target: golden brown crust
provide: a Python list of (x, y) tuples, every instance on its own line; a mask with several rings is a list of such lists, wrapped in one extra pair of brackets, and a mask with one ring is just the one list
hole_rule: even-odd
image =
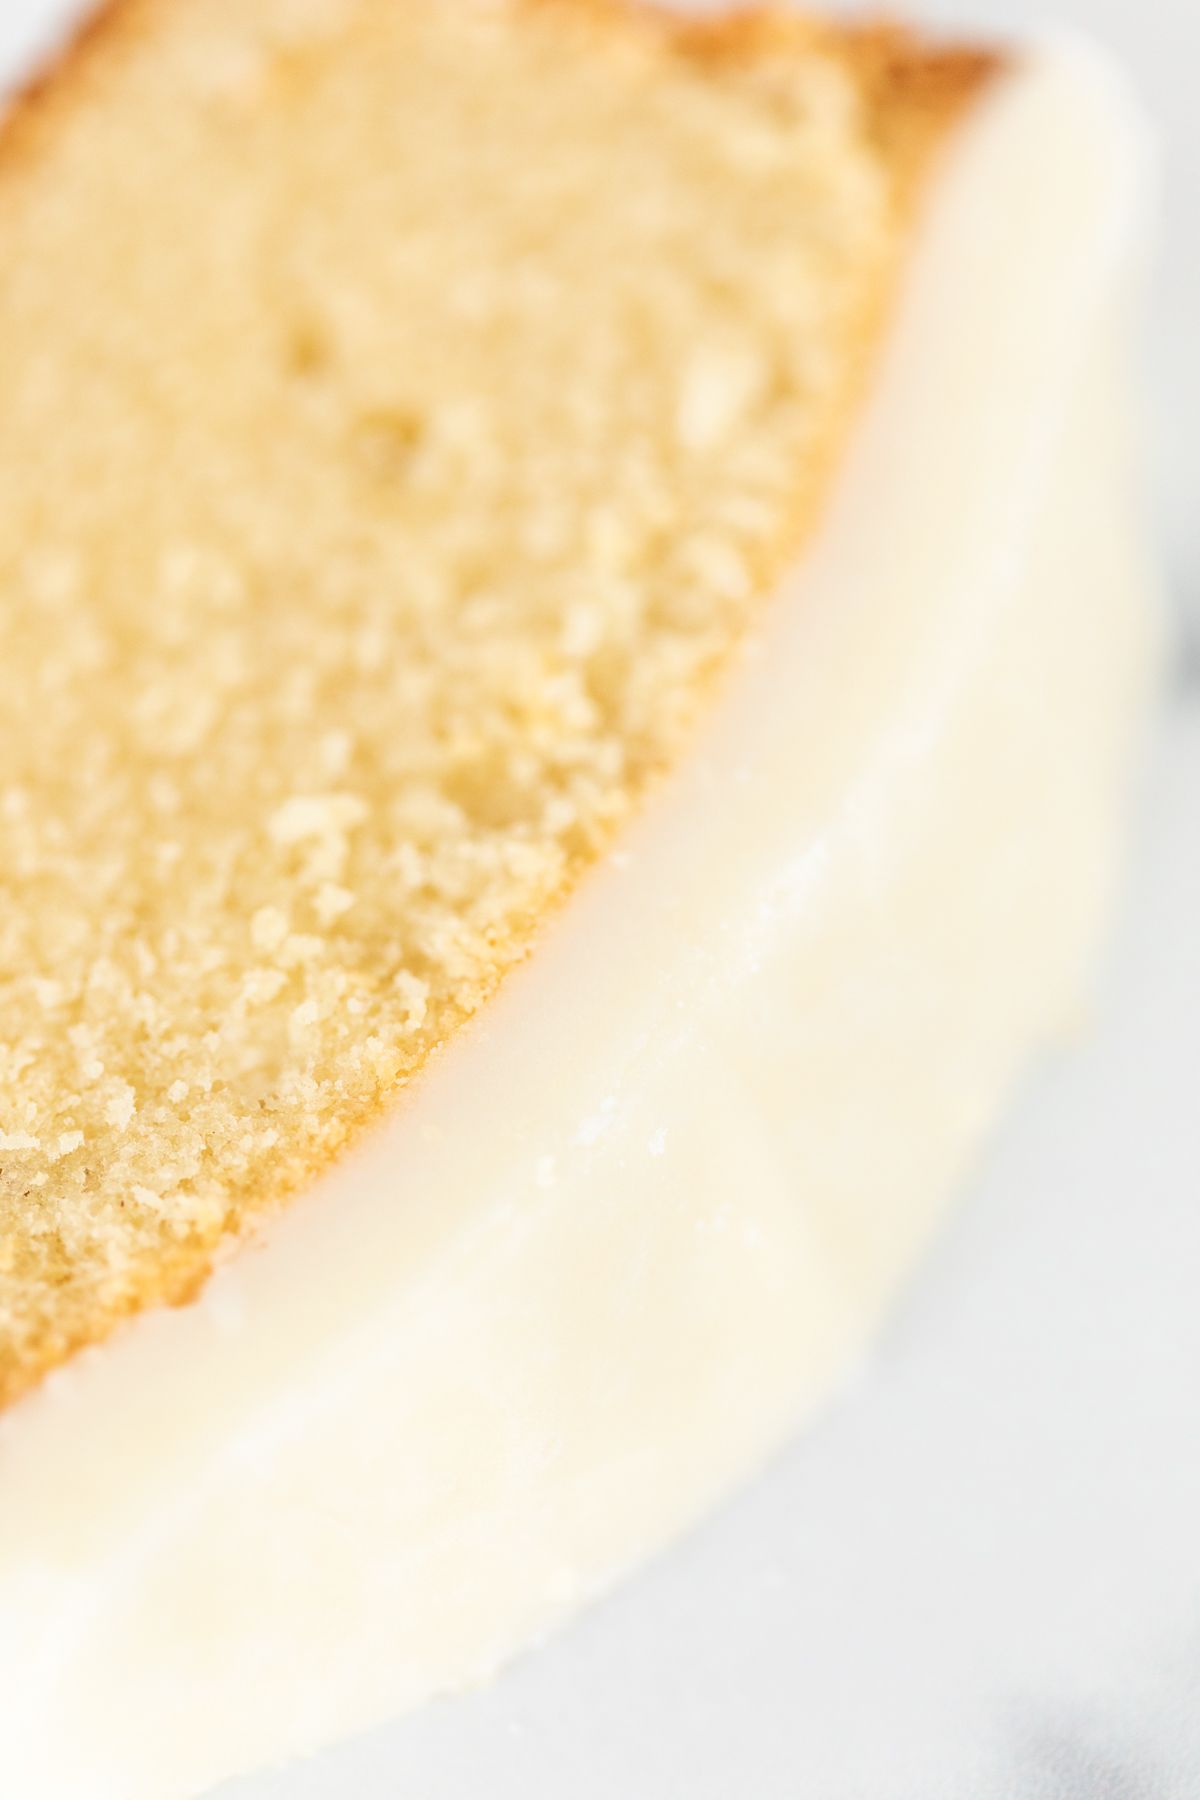
[(5, 99), (3, 116), (0, 120), (0, 180), (9, 181), (37, 148), (58, 117), (69, 111), (83, 88), (100, 74), (113, 55), (138, 27), (138, 20), (148, 12), (147, 0), (99, 0), (41, 65), (35, 68)]
[[(938, 46), (891, 22), (850, 28), (769, 7), (696, 21), (668, 15), (636, 0), (518, 0), (532, 10), (559, 10), (583, 19), (595, 31), (643, 34), (657, 53), (695, 58), (725, 70), (752, 69), (768, 61), (781, 63), (816, 48), (845, 59), (865, 100), (868, 117), (882, 156), (891, 167), (903, 209), (914, 205), (930, 158), (954, 120), (1004, 63), (994, 51), (972, 47)], [(0, 127), (0, 197), (61, 123), (68, 121), (81, 93), (119, 66), (121, 55), (159, 11), (180, 0), (105, 0), (52, 62), (15, 96)], [(232, 1220), (201, 1258), (194, 1244), (156, 1267), (105, 1309), (41, 1339), (19, 1358), (0, 1359), (0, 1406), (13, 1401), (49, 1370), (86, 1345), (103, 1340), (124, 1317), (156, 1304), (183, 1304), (195, 1297), (221, 1251), (236, 1242), (240, 1221)], [(281, 1173), (270, 1202), (280, 1205), (319, 1174), (345, 1146), (328, 1138), (312, 1151), (308, 1165)], [(785, 561), (793, 557), (813, 524), (811, 499), (797, 513), (787, 537)], [(765, 592), (781, 572), (774, 566), (754, 571)], [(877, 325), (890, 306), (891, 294), (880, 294)], [(852, 395), (841, 428), (848, 432), (855, 410)], [(399, 1103), (397, 1091), (382, 1098), (379, 1110)], [(831, 476), (838, 462), (835, 445), (825, 473)], [(558, 904), (575, 884), (572, 877), (553, 901)]]
[(997, 46), (937, 40), (885, 16), (862, 22), (842, 22), (769, 3), (696, 17), (667, 12), (652, 0), (523, 0), (530, 10), (556, 10), (586, 16), (597, 30), (638, 32), (669, 53), (683, 54), (730, 70), (819, 50), (839, 56), (852, 69), (867, 102), (883, 151), (907, 167), (926, 155), (962, 111), (1009, 62), (1009, 55)]
[[(699, 17), (667, 13), (649, 0), (522, 0), (530, 10), (563, 10), (585, 17), (598, 31), (639, 31), (664, 49), (732, 67), (820, 48), (840, 54), (854, 70), (869, 103), (883, 149), (904, 164), (924, 155), (985, 85), (1005, 67), (1008, 57), (994, 46), (935, 41), (892, 19), (846, 25), (769, 5)], [(167, 0), (99, 0), (55, 51), (8, 96), (0, 123), (0, 179), (8, 179), (58, 117), (70, 111), (83, 85), (103, 75), (106, 65)]]

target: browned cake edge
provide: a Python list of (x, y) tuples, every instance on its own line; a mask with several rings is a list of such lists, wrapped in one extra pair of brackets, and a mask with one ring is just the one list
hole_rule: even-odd
[[(902, 224), (908, 235), (931, 162), (957, 119), (1009, 60), (1003, 52), (991, 47), (935, 40), (885, 17), (847, 25), (770, 5), (697, 19), (668, 13), (643, 0), (516, 0), (524, 9), (568, 12), (599, 33), (640, 33), (665, 57), (683, 56), (734, 69), (818, 50), (844, 60), (864, 97), (879, 149), (892, 171)], [(154, 1305), (183, 1305), (195, 1298), (222, 1254), (330, 1166), (359, 1129), (357, 1121), (323, 1141), (302, 1174), (281, 1176), (277, 1189), (213, 1249), (199, 1254), (191, 1245), (161, 1262), (121, 1296), (94, 1309), (84, 1324), (46, 1333), (13, 1357), (0, 1354), (0, 1409), (10, 1404), (77, 1351), (106, 1339), (122, 1320)], [(0, 122), (0, 189), (16, 180), (66, 121), (90, 86), (105, 79), (159, 10), (175, 0), (103, 0), (43, 66), (10, 96)], [(840, 462), (840, 451), (860, 406), (894, 295), (885, 283), (868, 326), (858, 381), (848, 395), (839, 432), (829, 449), (815, 499), (799, 500), (772, 565), (754, 571), (761, 590), (767, 593), (802, 548), (821, 510), (822, 499)], [(568, 897), (581, 871), (571, 871), (547, 912)], [(390, 1111), (408, 1077), (380, 1101), (379, 1113)]]

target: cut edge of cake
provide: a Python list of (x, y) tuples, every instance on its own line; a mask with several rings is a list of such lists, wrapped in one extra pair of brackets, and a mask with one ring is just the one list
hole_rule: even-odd
[[(509, 0), (516, 15), (557, 14), (585, 31), (643, 38), (655, 56), (689, 58), (733, 73), (782, 64), (816, 50), (844, 61), (866, 102), (879, 153), (895, 185), (902, 242), (891, 273), (901, 276), (926, 174), (957, 119), (1009, 61), (1001, 51), (971, 45), (941, 44), (897, 23), (842, 25), (768, 7), (701, 20), (684, 18), (622, 0)], [(47, 1331), (0, 1360), (0, 1406), (10, 1404), (53, 1368), (87, 1345), (102, 1342), (124, 1318), (160, 1304), (187, 1304), (200, 1291), (216, 1263), (297, 1192), (307, 1188), (357, 1136), (398, 1103), (413, 1074), (408, 1071), (381, 1095), (376, 1108), (318, 1144), (305, 1167), (282, 1172), (271, 1193), (222, 1232), (217, 1242), (198, 1255), (192, 1246), (144, 1271), (120, 1293), (59, 1331)], [(129, 49), (163, 15), (195, 0), (109, 0), (78, 30), (48, 67), (17, 92), (0, 121), (0, 231), (4, 190), (23, 176), (73, 117), (80, 97), (118, 73)], [(839, 426), (824, 448), (818, 483), (780, 541), (776, 562), (755, 572), (758, 590), (768, 595), (800, 555), (817, 521), (869, 379), (894, 298), (894, 281), (881, 286)], [(543, 920), (570, 895), (593, 857), (564, 880), (542, 909)], [(505, 962), (498, 963), (482, 1004), (528, 947)]]
[[(422, 1082), (418, 1120), (398, 1116), (277, 1222), (269, 1248), (225, 1265), (195, 1307), (150, 1313), (0, 1418), (0, 1664), (15, 1723), (2, 1762), (22, 1800), (114, 1793), (149, 1800), (292, 1754), (483, 1679), (695, 1519), (860, 1374), (880, 1317), (1036, 1052), (1076, 1027), (1110, 902), (1153, 658), (1156, 573), (1129, 461), (1128, 301), (1145, 235), (1147, 126), (1116, 70), (1087, 46), (1032, 52), (965, 132), (935, 193), (882, 367), (819, 541), (686, 766), (631, 826), (627, 854), (599, 868), (486, 1017)], [(745, 806), (747, 765), (771, 803)]]

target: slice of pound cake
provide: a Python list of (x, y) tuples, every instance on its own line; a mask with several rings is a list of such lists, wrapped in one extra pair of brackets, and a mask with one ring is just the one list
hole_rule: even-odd
[(117, 0), (13, 107), (0, 136), (0, 1401), (0, 1787), (27, 1800), (165, 1800), (477, 1678), (695, 1515), (820, 1401), (856, 1353), (1028, 1056), (1077, 1006), (1103, 914), (1152, 633), (1127, 454), (1120, 330), (1144, 168), (1139, 124), (1109, 68), (1080, 47), (1002, 54), (772, 12), (699, 23), (579, 0)]

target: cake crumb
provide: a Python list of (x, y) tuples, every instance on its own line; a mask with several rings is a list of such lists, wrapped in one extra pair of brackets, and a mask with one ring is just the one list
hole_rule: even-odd
[[(319, 1170), (482, 1004), (534, 944), (542, 922), (678, 757), (815, 517), (907, 229), (907, 175), (885, 141), (877, 59), (849, 36), (777, 23), (717, 51), (688, 27), (567, 7), (495, 6), (484, 34), (468, 7), (289, 0), (296, 42), (273, 38), (274, 0), (146, 6), (144, 30), (106, 40), (106, 79), (75, 86), (27, 157), (0, 156), (0, 491), (0, 866), (4, 880), (0, 1014), (0, 1401), (139, 1305), (192, 1293), (220, 1250)], [(899, 84), (892, 98), (915, 145), (933, 111)], [(581, 1126), (580, 1144), (608, 1129), (608, 1106)]]

